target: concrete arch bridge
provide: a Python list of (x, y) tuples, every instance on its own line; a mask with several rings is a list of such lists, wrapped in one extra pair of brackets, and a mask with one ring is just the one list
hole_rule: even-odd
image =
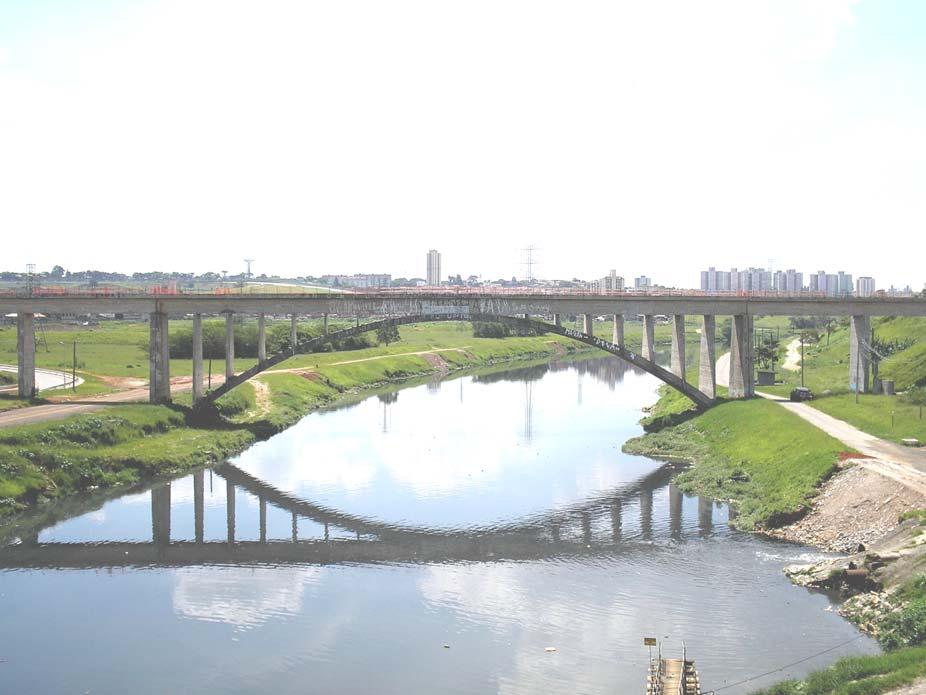
[(672, 371), (656, 364), (651, 325), (649, 339), (644, 336), (643, 350), (648, 352), (648, 357), (629, 349), (623, 343), (623, 331), (615, 332), (614, 340), (619, 342), (610, 342), (592, 335), (591, 316), (586, 316), (584, 332), (561, 326), (557, 316), (552, 323), (536, 319), (488, 314), (423, 314), (387, 318), (329, 333), (298, 343), (292, 348), (260, 361), (253, 367), (229, 378), (219, 387), (200, 398), (197, 403), (212, 402), (242, 383), (288, 359), (300, 351), (314, 351), (326, 344), (352, 336), (389, 327), (428, 322), (451, 321), (494, 322), (520, 329), (530, 329), (538, 332), (564, 336), (607, 352), (651, 374), (682, 393), (703, 409), (714, 403), (713, 396), (687, 383), (684, 377), (684, 347), (676, 345), (676, 338), (684, 342), (684, 335), (673, 337), (673, 360)]
[[(537, 322), (539, 328), (593, 344), (631, 362), (678, 388), (703, 407), (716, 399), (715, 348), (716, 316), (732, 316), (730, 372), (728, 398), (746, 398), (754, 395), (753, 323), (756, 316), (849, 316), (851, 326), (847, 373), (850, 389), (864, 392), (870, 389), (867, 341), (872, 316), (926, 316), (926, 298), (864, 297), (825, 297), (814, 294), (724, 293), (711, 294), (693, 291), (591, 293), (558, 290), (548, 291), (521, 290), (513, 292), (484, 289), (462, 292), (439, 288), (311, 294), (237, 294), (221, 293), (123, 294), (84, 292), (62, 293), (23, 292), (0, 293), (0, 314), (16, 314), (18, 353), (18, 392), (21, 397), (35, 396), (35, 316), (40, 313), (53, 317), (117, 314), (149, 317), (149, 398), (153, 403), (170, 401), (169, 317), (193, 318), (193, 401), (204, 399), (201, 317), (226, 316), (226, 379), (234, 380), (234, 324), (236, 317), (257, 315), (259, 331), (258, 362), (262, 364), (277, 358), (266, 355), (265, 316), (289, 316), (293, 323), (293, 344), (297, 317), (333, 315), (396, 320), (405, 316), (408, 321), (443, 320), (451, 316), (507, 322), (520, 317), (553, 317), (552, 322)], [(701, 316), (698, 386), (685, 387), (685, 316)], [(669, 370), (657, 370), (653, 337), (656, 317), (669, 317), (672, 328), (672, 357)], [(624, 340), (624, 316), (643, 317), (643, 339), (639, 353), (629, 350)], [(593, 316), (614, 316), (613, 340), (597, 342), (591, 332)], [(583, 316), (584, 330), (570, 332), (561, 326), (559, 316)]]
[[(241, 565), (308, 563), (313, 564), (404, 562), (439, 563), (469, 561), (535, 560), (566, 555), (595, 555), (601, 553), (634, 553), (649, 548), (654, 540), (679, 541), (689, 532), (704, 537), (713, 533), (713, 501), (705, 497), (698, 500), (696, 530), (684, 524), (683, 494), (670, 482), (675, 469), (668, 464), (608, 492), (573, 505), (490, 526), (453, 529), (407, 526), (354, 515), (287, 493), (228, 463), (212, 469), (225, 483), (225, 518), (219, 539), (208, 540), (205, 506), (205, 470), (193, 473), (193, 536), (184, 539), (172, 531), (171, 483), (163, 483), (151, 488), (151, 541), (109, 542), (94, 537), (83, 541), (43, 542), (38, 539), (44, 530), (97, 509), (101, 503), (88, 500), (65, 515), (22, 522), (16, 532), (18, 541), (0, 548), (0, 569), (29, 568), (94, 568), (201, 565), (206, 564)], [(268, 530), (268, 509), (272, 507), (292, 516), (292, 537), (273, 537)], [(235, 503), (239, 489), (258, 501), (255, 527), (247, 528), (242, 522)], [(310, 520), (324, 529), (323, 537), (307, 538), (300, 535), (299, 523)], [(654, 503), (654, 494), (668, 486), (668, 504)]]

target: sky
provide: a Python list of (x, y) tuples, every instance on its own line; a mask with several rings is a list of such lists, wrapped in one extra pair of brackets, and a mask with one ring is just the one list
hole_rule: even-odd
[(444, 275), (525, 276), (523, 247), (536, 246), (534, 275), (547, 278), (599, 278), (613, 268), (626, 277), (646, 274), (662, 285), (697, 286), (701, 269), (758, 266), (872, 275), (886, 285), (924, 287), (926, 235), (926, 4), (920, 0), (590, 0), (579, 2), (540, 0), (358, 0), (354, 2), (189, 0), (0, 0), (0, 270), (51, 269), (240, 271), (251, 257), (254, 272), (290, 276), (367, 272), (424, 277), (427, 249), (442, 251)]

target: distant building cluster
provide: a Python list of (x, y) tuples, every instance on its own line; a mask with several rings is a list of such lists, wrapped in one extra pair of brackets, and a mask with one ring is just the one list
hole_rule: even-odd
[(862, 297), (875, 295), (876, 285), (874, 278), (867, 276), (860, 277), (854, 283), (852, 274), (841, 271), (832, 274), (822, 270), (809, 275), (806, 285), (803, 273), (794, 269), (774, 272), (763, 268), (750, 268), (743, 270), (733, 268), (728, 272), (711, 267), (701, 273), (700, 289), (707, 292), (757, 292), (762, 291), (794, 294), (807, 291), (833, 297), (856, 296)]
[(624, 290), (625, 286), (625, 281), (623, 277), (617, 275), (616, 270), (612, 269), (608, 275), (598, 280), (594, 281), (589, 284), (589, 289), (605, 292), (617, 290)]
[(375, 289), (379, 288), (390, 287), (392, 283), (392, 278), (391, 274), (365, 274), (343, 275), (329, 275), (322, 275), (320, 279), (323, 284), (340, 287), (345, 287), (363, 289)]

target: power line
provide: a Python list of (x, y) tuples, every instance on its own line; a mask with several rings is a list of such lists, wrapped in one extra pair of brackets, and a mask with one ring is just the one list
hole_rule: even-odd
[(842, 643), (816, 653), (807, 657), (764, 673), (754, 676), (714, 689), (705, 692), (701, 695), (709, 695), (753, 681), (782, 671), (828, 653), (852, 643), (860, 639), (865, 636), (860, 634), (853, 638)]

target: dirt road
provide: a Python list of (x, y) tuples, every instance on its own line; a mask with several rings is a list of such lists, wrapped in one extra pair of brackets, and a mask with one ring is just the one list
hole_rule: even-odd
[[(900, 482), (922, 494), (926, 494), (926, 451), (902, 446), (868, 434), (849, 424), (820, 411), (805, 403), (793, 403), (783, 397), (757, 392), (759, 396), (774, 401), (841, 442), (849, 448), (871, 458), (860, 460), (860, 464), (885, 476)], [(725, 353), (716, 361), (717, 385), (729, 386), (729, 353)]]

